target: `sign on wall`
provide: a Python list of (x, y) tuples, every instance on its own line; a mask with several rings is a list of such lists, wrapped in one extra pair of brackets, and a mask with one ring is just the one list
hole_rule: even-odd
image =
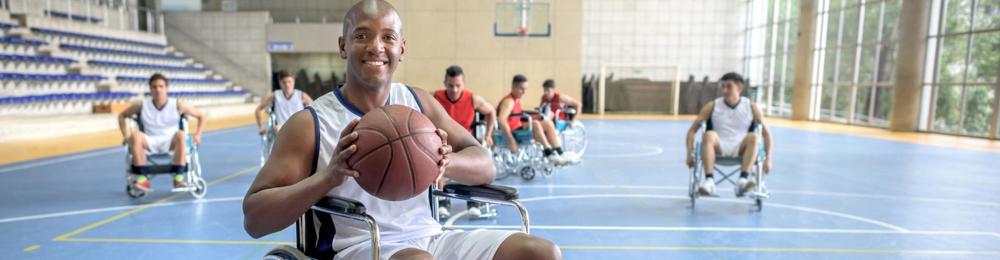
[(283, 41), (271, 41), (267, 43), (267, 48), (269, 52), (287, 52), (292, 51), (294, 50), (294, 46), (291, 42)]

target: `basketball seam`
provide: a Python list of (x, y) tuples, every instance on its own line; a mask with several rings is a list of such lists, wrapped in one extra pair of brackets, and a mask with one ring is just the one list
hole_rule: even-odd
[[(390, 124), (395, 132), (396, 132), (399, 137), (401, 134), (395, 126), (395, 120), (390, 116), (385, 107), (381, 107), (379, 108), (390, 122)], [(403, 154), (406, 162), (407, 162), (411, 175), (413, 170), (412, 164), (409, 160), (408, 149), (406, 149), (404, 144)], [(378, 189), (376, 189), (376, 194), (381, 194), (381, 190), (384, 184), (388, 170), (388, 166), (382, 176)], [(390, 164), (391, 162), (394, 160), (390, 160)], [(401, 141), (402, 137), (400, 137)]]
[[(408, 149), (404, 149), (408, 160), (407, 161), (410, 171), (409, 171), (411, 179), (411, 189), (412, 193), (416, 193), (417, 188), (416, 185), (416, 179), (413, 168), (412, 161), (410, 157)], [(410, 110), (406, 118), (407, 130), (409, 138), (414, 144), (418, 144), (417, 143), (410, 132), (412, 129), (412, 124), (413, 110)], [(401, 140), (404, 146), (405, 148), (405, 142)]]
[(364, 127), (366, 128), (360, 128), (355, 130), (355, 132), (361, 131), (364, 130), (368, 132), (372, 132), (377, 133), (381, 136), (386, 140), (386, 142), (380, 146), (373, 149), (362, 155), (359, 155), (362, 157), (358, 158), (358, 162), (359, 161), (363, 160), (382, 147), (387, 145), (391, 146), (391, 143), (395, 140), (389, 140), (389, 138), (379, 131), (377, 129)]

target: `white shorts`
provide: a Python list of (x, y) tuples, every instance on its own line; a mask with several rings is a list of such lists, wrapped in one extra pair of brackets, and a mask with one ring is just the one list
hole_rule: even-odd
[(717, 151), (716, 156), (719, 157), (733, 157), (731, 158), (739, 157), (739, 149), (743, 141), (724, 141), (720, 140), (718, 143), (720, 149)]
[(165, 154), (170, 152), (171, 142), (174, 136), (173, 135), (159, 136), (150, 136), (145, 136), (147, 146), (146, 151), (150, 154)]
[[(388, 242), (383, 240), (380, 244), (380, 259), (387, 259), (399, 251), (409, 248), (414, 248), (426, 251), (433, 255), (436, 259), (445, 260), (453, 259), (457, 260), (474, 259), (492, 259), (502, 242), (519, 231), (497, 230), (485, 230), (481, 229), (471, 231), (449, 230), (435, 236), (403, 241), (396, 241)], [(367, 239), (365, 242), (350, 246), (337, 253), (334, 259), (371, 259), (371, 243)]]

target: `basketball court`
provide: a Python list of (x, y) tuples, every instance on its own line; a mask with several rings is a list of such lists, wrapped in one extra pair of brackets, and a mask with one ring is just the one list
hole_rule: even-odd
[[(996, 170), (1000, 156), (1000, 80), (996, 57), (1000, 50), (1000, 2), (985, 0), (886, 1), (770, 0), (726, 1), (391, 1), (400, 11), (407, 33), (407, 58), (397, 70), (397, 80), (430, 91), (443, 88), (440, 80), (449, 64), (464, 67), (469, 89), (494, 104), (510, 90), (510, 77), (521, 72), (530, 80), (524, 106), (534, 107), (544, 79), (554, 78), (559, 90), (583, 103), (579, 120), (585, 127), (586, 148), (580, 163), (556, 168), (551, 176), (540, 174), (529, 180), (514, 174), (497, 179), (494, 183), (515, 188), (530, 217), (531, 234), (555, 242), (567, 259), (1000, 259), (1000, 177)], [(356, 0), (326, 4), (291, 0), (287, 9), (252, 0), (188, 1), (2, 1), (3, 54), (47, 58), (51, 60), (4, 59), (0, 115), (0, 183), (0, 257), (12, 259), (261, 259), (274, 246), (296, 244), (295, 225), (255, 240), (244, 229), (243, 199), (261, 168), (262, 139), (252, 113), (263, 96), (274, 90), (267, 72), (289, 70), (296, 74), (296, 88), (317, 98), (332, 90), (347, 65), (327, 46), (312, 46), (317, 31), (339, 33), (344, 13)], [(172, 91), (190, 93), (180, 97), (207, 111), (208, 125), (198, 148), (200, 173), (208, 185), (203, 199), (171, 190), (171, 177), (153, 176), (152, 191), (136, 199), (126, 193), (127, 156), (114, 114), (95, 111), (144, 96), (147, 74), (159, 70), (172, 71), (170, 78), (197, 78), (201, 81), (173, 81)], [(686, 164), (685, 136), (702, 105), (719, 96), (722, 72), (737, 71), (747, 79), (745, 96), (763, 110), (773, 141), (773, 169), (766, 177), (767, 196), (758, 208), (753, 199), (735, 197), (733, 185), (719, 184), (716, 197), (690, 198), (691, 171)], [(453, 199), (452, 218), (440, 220), (445, 229), (521, 229), (517, 209), (498, 205), (498, 216), (473, 219), (463, 203)], [(89, 56), (85, 53), (109, 53), (66, 37), (117, 43), (120, 52), (110, 56)], [(100, 76), (104, 79), (25, 79), (7, 75), (52, 74)], [(236, 54), (198, 52), (257, 40), (260, 45)], [(223, 41), (196, 27), (217, 28), (216, 34), (262, 34)], [(74, 65), (46, 67), (56, 56), (90, 65), (81, 71)], [(131, 44), (120, 39), (158, 43), (155, 56)], [(121, 66), (160, 62), (187, 69)], [(117, 65), (89, 62), (111, 58)], [(262, 52), (268, 62), (254, 64)], [(133, 93), (123, 97), (96, 93)], [(904, 42), (916, 36), (921, 44)], [(23, 44), (25, 39), (47, 42)]]

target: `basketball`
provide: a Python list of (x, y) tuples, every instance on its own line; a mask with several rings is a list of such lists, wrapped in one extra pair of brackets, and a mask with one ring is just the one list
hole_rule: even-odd
[(425, 191), (436, 178), (439, 170), (437, 163), (441, 158), (438, 151), (442, 145), (441, 138), (435, 133), (436, 128), (431, 121), (421, 113), (403, 105), (389, 105), (370, 111), (362, 117), (355, 129), (358, 134), (356, 142), (357, 150), (347, 161), (350, 166), (359, 172), (359, 176), (356, 180), (363, 189), (374, 196), (385, 200), (398, 201), (409, 199)]

